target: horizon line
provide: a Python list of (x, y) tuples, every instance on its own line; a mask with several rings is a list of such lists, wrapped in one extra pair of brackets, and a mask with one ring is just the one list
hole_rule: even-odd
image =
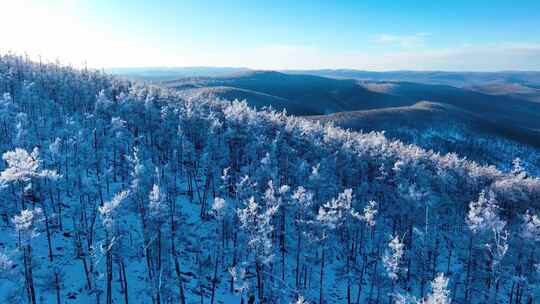
[(442, 69), (435, 69), (431, 70), (427, 69), (404, 69), (374, 70), (350, 68), (297, 68), (275, 69), (253, 68), (238, 66), (210, 66), (195, 65), (193, 66), (133, 66), (111, 67), (96, 68), (94, 69), (107, 71), (110, 70), (145, 69), (149, 70), (154, 69), (161, 69), (165, 70), (178, 69), (234, 69), (250, 71), (286, 72), (289, 71), (343, 71), (358, 72), (381, 73), (404, 72), (431, 72), (454, 73), (511, 73), (515, 72), (524, 73), (540, 73), (540, 70), (513, 69), (507, 70), (454, 70), (450, 69), (446, 70)]

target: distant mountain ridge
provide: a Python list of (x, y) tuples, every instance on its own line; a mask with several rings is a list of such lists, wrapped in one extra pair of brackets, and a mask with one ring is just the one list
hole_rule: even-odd
[[(285, 74), (293, 74), (310, 75), (335, 78), (356, 79), (368, 80), (403, 81), (437, 84), (445, 84), (459, 87), (491, 83), (519, 83), (538, 88), (540, 85), (540, 71), (509, 71), (487, 72), (472, 72), (434, 71), (384, 71), (380, 72), (350, 69), (290, 69), (286, 70), (275, 70)], [(173, 80), (177, 78), (190, 77), (204, 77), (231, 76), (236, 73), (248, 72), (257, 70), (241, 67), (203, 67), (126, 67), (105, 69), (105, 71), (111, 74), (131, 77), (149, 80)]]
[(182, 77), (213, 76), (228, 75), (249, 70), (247, 68), (225, 67), (150, 67), (142, 68), (126, 67), (124, 68), (112, 68), (104, 70), (108, 73), (133, 79), (153, 82), (154, 81), (163, 81), (175, 79)]
[(436, 84), (443, 84), (461, 87), (466, 86), (490, 83), (521, 83), (540, 84), (540, 71), (510, 71), (488, 72), (462, 72), (440, 71), (389, 71), (379, 72), (348, 69), (320, 69), (318, 70), (285, 70), (281, 72), (292, 74), (305, 74), (327, 77), (372, 80), (399, 81), (403, 81)]
[[(452, 117), (457, 123), (475, 128), (481, 126), (484, 131), (535, 145), (540, 145), (540, 104), (510, 96), (500, 95), (490, 95), (475, 91), (451, 86), (398, 81), (360, 81), (352, 79), (340, 79), (311, 75), (289, 74), (273, 71), (245, 71), (234, 74), (212, 77), (191, 77), (162, 82), (161, 85), (181, 91), (188, 97), (206, 97), (213, 96), (225, 99), (244, 99), (252, 106), (259, 108), (270, 106), (277, 110), (286, 109), (288, 113), (301, 116), (315, 115), (321, 120), (327, 121), (334, 119), (341, 125), (357, 129), (381, 130), (390, 127), (377, 118), (377, 123), (367, 126), (358, 122), (358, 117), (365, 119), (370, 115), (380, 116), (381, 112), (388, 116), (392, 112), (392, 121), (410, 120), (414, 117), (421, 117), (426, 121), (425, 115), (417, 116), (420, 109), (416, 106), (419, 101), (426, 101), (445, 106), (437, 111), (449, 111), (446, 117)], [(450, 108), (475, 115), (456, 116)], [(354, 117), (354, 123), (344, 123), (343, 117)], [(361, 116), (359, 111), (368, 111)], [(424, 125), (421, 121), (417, 121), (417, 125)], [(327, 119), (320, 115), (330, 115)], [(346, 115), (340, 112), (353, 112)], [(399, 117), (413, 115), (409, 118)], [(440, 119), (446, 118), (441, 114)]]
[[(359, 85), (357, 81), (345, 79), (334, 79), (310, 75), (293, 75), (272, 71), (245, 71), (232, 76), (206, 77), (193, 77), (161, 82), (163, 86), (180, 90), (187, 88), (191, 89), (190, 93), (207, 95), (211, 93), (225, 99), (246, 99), (251, 106), (259, 107), (264, 106), (271, 106), (275, 109), (280, 110), (284, 108), (290, 113), (296, 115), (320, 115), (338, 112), (371, 109), (386, 107), (412, 105), (416, 100), (407, 97), (393, 96), (371, 91)], [(221, 88), (219, 92), (214, 89), (217, 87)], [(233, 91), (241, 94), (235, 95)]]

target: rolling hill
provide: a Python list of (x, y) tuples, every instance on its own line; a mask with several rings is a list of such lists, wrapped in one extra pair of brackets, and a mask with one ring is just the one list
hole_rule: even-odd
[(320, 115), (338, 112), (373, 109), (384, 107), (406, 106), (414, 104), (414, 99), (404, 96), (393, 96), (371, 91), (361, 86), (354, 80), (341, 80), (309, 75), (290, 75), (272, 71), (249, 71), (228, 76), (216, 77), (194, 77), (162, 82), (165, 87), (182, 90), (188, 87), (192, 89), (189, 93), (207, 95), (211, 94), (227, 99), (246, 99), (249, 105), (258, 107), (262, 105), (271, 106), (275, 109), (280, 110), (286, 108), (288, 112), (294, 115)]
[(467, 87), (473, 85), (512, 83), (535, 84), (540, 84), (540, 72), (532, 71), (511, 71), (489, 72), (461, 72), (439, 71), (393, 71), (381, 72), (367, 71), (348, 69), (322, 69), (318, 70), (284, 70), (283, 73), (294, 74), (303, 74), (314, 75), (333, 78), (367, 80), (390, 81), (404, 81), (420, 83), (449, 85), (459, 87)]
[(436, 71), (397, 71), (379, 72), (343, 69), (334, 70), (330, 69), (324, 69), (320, 70), (285, 70), (284, 73), (293, 74), (306, 74), (339, 79), (355, 79), (365, 81), (380, 81), (403, 82), (409, 82), (438, 85), (446, 85), (475, 91), (491, 95), (504, 95), (521, 99), (538, 102), (540, 101), (540, 72), (532, 71), (512, 71), (490, 72), (458, 72)]
[[(311, 116), (322, 121), (333, 121), (340, 125), (356, 130), (386, 130), (394, 128), (407, 121), (412, 128), (419, 129), (428, 126), (458, 125), (487, 134), (518, 141), (535, 146), (540, 146), (540, 104), (526, 100), (502, 95), (492, 95), (447, 85), (429, 84), (398, 81), (360, 81), (352, 79), (339, 79), (308, 75), (285, 74), (273, 71), (248, 71), (220, 77), (193, 77), (161, 82), (163, 86), (176, 89), (186, 97), (197, 98), (212, 96), (229, 100), (238, 99), (247, 101), (249, 105), (258, 108), (269, 106), (277, 110), (286, 109), (288, 113), (300, 116)], [(418, 104), (419, 100), (431, 102)]]

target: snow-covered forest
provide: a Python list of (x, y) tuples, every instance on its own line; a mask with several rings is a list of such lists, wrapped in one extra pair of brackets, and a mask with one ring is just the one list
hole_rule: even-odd
[(245, 102), (216, 100), (187, 101), (175, 91), (128, 82), (95, 71), (77, 70), (56, 64), (33, 62), (15, 55), (0, 56), (0, 192), (0, 303), (209, 303), (432, 303), (535, 303), (540, 301), (540, 190), (540, 179), (527, 172), (516, 158), (507, 173), (492, 166), (482, 166), (453, 154), (442, 155), (386, 138), (380, 133), (357, 133), (268, 110), (255, 112)]

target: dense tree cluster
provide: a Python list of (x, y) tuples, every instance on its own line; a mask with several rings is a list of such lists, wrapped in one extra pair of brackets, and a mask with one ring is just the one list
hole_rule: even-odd
[(271, 110), (255, 111), (242, 102), (186, 100), (173, 91), (121, 81), (97, 72), (29, 61), (17, 56), (0, 56), (0, 148), (4, 161), (1, 165), (0, 296), (7, 303), (129, 303), (450, 303), (532, 303), (540, 299), (540, 253), (535, 250), (540, 240), (540, 180), (514, 164), (515, 169), (504, 173), (492, 166), (482, 166), (452, 154), (442, 155), (386, 138), (382, 133), (357, 133), (292, 117)]
[[(402, 126), (395, 128), (385, 130), (385, 137), (392, 138), (411, 144), (417, 145), (425, 149), (429, 149), (443, 153), (456, 153), (461, 156), (474, 161), (480, 164), (491, 164), (504, 171), (511, 171), (513, 168), (513, 162), (519, 161), (521, 166), (527, 169), (530, 174), (540, 175), (540, 146), (532, 140), (529, 140), (529, 144), (508, 139), (500, 136), (496, 136), (487, 134), (481, 130), (473, 130), (469, 127), (462, 125), (445, 121), (433, 124), (426, 128), (413, 128), (406, 126)], [(384, 124), (382, 128), (387, 127)]]

